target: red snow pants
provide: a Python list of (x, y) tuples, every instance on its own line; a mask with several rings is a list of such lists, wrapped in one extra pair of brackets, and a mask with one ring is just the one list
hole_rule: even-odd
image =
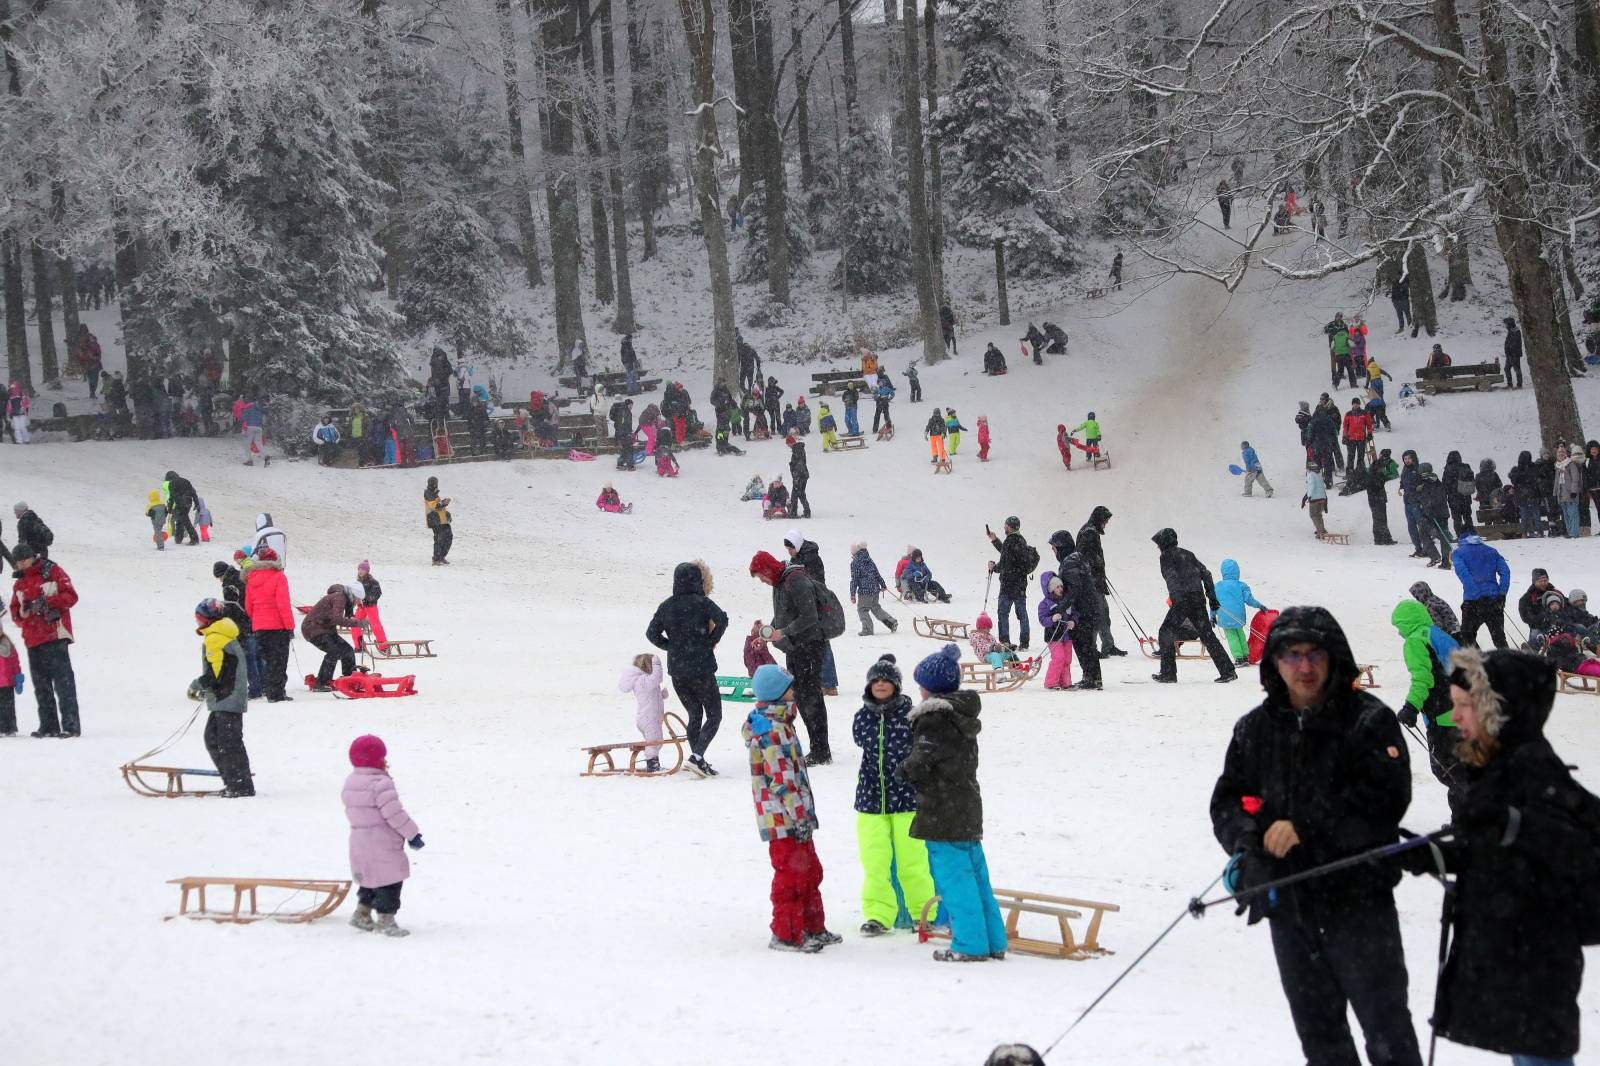
[(774, 936), (788, 943), (799, 943), (807, 934), (823, 932), (825, 928), (824, 911), (819, 889), (823, 878), (823, 871), (813, 843), (809, 840), (803, 843), (789, 837), (770, 840), (769, 855), (774, 872), (771, 890), (773, 916), (770, 928)]
[[(365, 620), (369, 622), (371, 626), (372, 635), (381, 652), (387, 645), (386, 633), (381, 620), (378, 605), (359, 605), (354, 612), (354, 616), (358, 621)], [(352, 632), (355, 650), (361, 650), (364, 634), (361, 629), (357, 629)]]

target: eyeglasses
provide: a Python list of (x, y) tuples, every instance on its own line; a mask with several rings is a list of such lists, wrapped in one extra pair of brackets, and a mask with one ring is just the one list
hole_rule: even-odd
[(1315, 648), (1305, 652), (1293, 651), (1285, 651), (1279, 657), (1279, 661), (1288, 665), (1292, 668), (1299, 668), (1305, 665), (1320, 667), (1327, 665), (1330, 656), (1325, 649)]

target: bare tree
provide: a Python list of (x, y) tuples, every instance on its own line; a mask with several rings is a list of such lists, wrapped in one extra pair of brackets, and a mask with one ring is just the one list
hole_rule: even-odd
[(542, 270), (538, 250), (537, 224), (533, 212), (528, 168), (525, 151), (521, 96), (515, 50), (515, 37), (509, 0), (495, 0), (501, 48), (501, 60), (510, 148), (515, 168), (514, 184), (515, 214), (520, 239), (525, 278), (529, 286), (536, 287), (543, 284)]
[(938, 296), (934, 288), (930, 248), (927, 193), (924, 180), (923, 131), (918, 55), (919, 21), (917, 17), (916, 0), (902, 0), (902, 15), (904, 50), (903, 89), (903, 123), (906, 139), (907, 183), (911, 232), (911, 256), (918, 301), (918, 310), (923, 342), (923, 363), (931, 366), (945, 358), (939, 319)]
[(608, 185), (610, 190), (616, 284), (616, 311), (612, 327), (617, 333), (628, 334), (635, 329), (634, 312), (627, 232), (623, 176), (624, 168), (623, 152), (619, 130), (622, 122), (621, 106), (616, 87), (615, 45), (613, 35), (612, 0), (600, 0), (598, 18), (604, 80), (603, 90), (605, 102), (601, 112), (601, 120), (605, 128)]
[(552, 253), (553, 298), (558, 348), (557, 368), (564, 368), (576, 342), (585, 337), (580, 288), (580, 233), (577, 198), (577, 169), (574, 138), (575, 92), (579, 77), (578, 18), (574, 0), (541, 0), (539, 27), (546, 65), (546, 89), (541, 108), (541, 127), (546, 173), (546, 195)]

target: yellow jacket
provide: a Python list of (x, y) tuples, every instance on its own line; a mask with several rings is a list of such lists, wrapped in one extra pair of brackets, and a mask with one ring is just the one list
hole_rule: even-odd
[(424, 500), (425, 514), (429, 527), (438, 526), (445, 526), (450, 524), (450, 516), (448, 511), (443, 505), (444, 496), (429, 500)]
[(204, 641), (204, 658), (214, 677), (220, 677), (224, 663), (224, 649), (231, 642), (239, 639), (239, 630), (237, 624), (226, 617), (218, 619), (200, 631)]

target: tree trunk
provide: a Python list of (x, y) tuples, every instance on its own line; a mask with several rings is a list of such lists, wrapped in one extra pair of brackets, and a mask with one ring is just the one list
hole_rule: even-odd
[(1066, 73), (1062, 55), (1061, 6), (1064, 0), (1042, 0), (1045, 41), (1043, 51), (1049, 66), (1047, 97), (1053, 121), (1056, 174), (1063, 178), (1069, 173), (1071, 153), (1069, 107), (1066, 95)]
[(728, 32), (735, 99), (739, 106), (735, 113), (736, 137), (739, 152), (737, 198), (741, 205), (748, 196), (763, 173), (758, 135), (753, 126), (754, 111), (752, 97), (756, 92), (757, 80), (752, 0), (727, 0)]
[(1411, 300), (1411, 311), (1414, 319), (1413, 332), (1418, 324), (1431, 337), (1435, 335), (1438, 329), (1437, 309), (1431, 281), (1431, 273), (1425, 250), (1420, 242), (1413, 242), (1409, 247), (1405, 262)]
[(658, 152), (664, 156), (667, 146), (658, 140), (667, 136), (664, 89), (659, 73), (660, 58), (647, 36), (648, 14), (641, 15), (635, 0), (627, 1), (629, 63), (632, 109), (631, 119), (639, 139), (639, 151), (635, 151), (637, 199), (642, 231), (642, 257), (646, 262), (657, 254), (657, 247), (654, 218), (660, 193)]
[(1447, 283), (1444, 291), (1451, 302), (1461, 302), (1467, 298), (1467, 289), (1473, 285), (1470, 268), (1469, 249), (1464, 237), (1457, 235), (1450, 240), (1447, 257), (1448, 266)]
[(1571, 324), (1570, 306), (1559, 272), (1552, 267), (1550, 271), (1553, 285), (1552, 293), (1555, 313), (1554, 322), (1560, 355), (1570, 374), (1582, 375), (1586, 372), (1581, 351)]
[(1600, 4), (1593, 0), (1576, 0), (1574, 7), (1574, 48), (1581, 79), (1580, 85), (1587, 115), (1587, 144), (1591, 153), (1600, 149)]
[(1010, 325), (1010, 318), (1006, 280), (1005, 252), (1003, 240), (997, 239), (994, 243), (994, 254), (997, 289), (997, 300), (999, 312), (999, 324), (1003, 326)]
[(616, 89), (615, 49), (611, 0), (600, 0), (599, 27), (606, 105), (602, 112), (605, 128), (613, 233), (613, 255), (616, 279), (616, 311), (612, 327), (618, 334), (631, 334), (635, 328), (628, 245), (623, 175), (624, 167), (623, 152), (619, 132), (622, 121), (620, 102)]
[(6, 230), (0, 240), (0, 269), (3, 273), (3, 281), (9, 380), (19, 382), (25, 390), (32, 391), (32, 373), (26, 326), (26, 314), (23, 272), (20, 244), (13, 230)]
[(766, 184), (766, 236), (768, 248), (768, 290), (773, 301), (787, 306), (791, 301), (790, 283), (791, 269), (787, 224), (787, 181), (782, 130), (777, 117), (779, 87), (774, 77), (773, 46), (770, 0), (754, 0), (751, 4), (756, 53), (757, 97), (761, 108), (753, 118), (761, 143), (762, 175)]
[(37, 240), (30, 242), (30, 254), (35, 296), (35, 309), (41, 356), (41, 381), (46, 388), (60, 389), (60, 377), (53, 319), (53, 286), (50, 267), (50, 259), (41, 243)]
[(576, 341), (585, 337), (581, 298), (580, 231), (574, 153), (574, 106), (572, 94), (578, 74), (577, 12), (570, 0), (542, 0), (540, 29), (546, 64), (546, 91), (540, 120), (546, 171), (546, 196), (552, 254), (553, 300), (558, 346), (557, 369), (564, 369)]
[[(63, 318), (63, 350), (65, 377), (79, 377), (79, 371), (72, 357), (72, 349), (76, 339), (79, 325), (78, 302), (74, 265), (67, 255), (57, 255), (55, 259), (55, 270), (57, 281), (57, 289), (61, 295)], [(51, 221), (56, 227), (60, 227), (65, 220), (66, 198), (64, 186), (58, 181), (52, 184)]]
[[(841, 79), (843, 84), (847, 123), (854, 123), (858, 99), (857, 71), (854, 46), (853, 19), (854, 0), (838, 0), (839, 16), (839, 32), (841, 51)], [(884, 0), (886, 15), (893, 12), (894, 0)], [(887, 24), (893, 25), (894, 18), (886, 18)], [(852, 124), (849, 129), (855, 130)]]
[(904, 131), (906, 140), (907, 180), (911, 237), (910, 251), (915, 279), (923, 344), (923, 363), (930, 366), (945, 358), (938, 313), (938, 299), (933, 284), (929, 239), (928, 204), (923, 171), (923, 129), (919, 81), (917, 0), (902, 0), (904, 63), (902, 74)]
[(539, 287), (543, 281), (538, 246), (537, 224), (534, 216), (525, 150), (519, 79), (515, 54), (515, 38), (509, 0), (495, 0), (500, 34), (502, 70), (510, 145), (515, 171), (514, 189), (515, 203), (514, 211), (519, 232), (525, 277), (529, 287)]
[(713, 378), (733, 389), (739, 386), (731, 280), (720, 197), (714, 164), (719, 151), (715, 110), (715, 55), (716, 33), (714, 0), (677, 0), (691, 62), (693, 82), (692, 99), (695, 105), (695, 136), (694, 155), (695, 187), (709, 263), (714, 315), (714, 355)]
[(592, 91), (598, 83), (589, 0), (572, 0), (577, 13), (580, 39), (580, 50), (586, 79), (584, 85), (589, 101), (578, 111), (587, 154), (585, 182), (590, 208), (595, 283), (594, 290), (597, 301), (605, 306), (616, 300), (610, 250), (612, 238), (606, 205), (608, 189), (604, 172), (609, 162), (597, 123), (597, 102)]
[[(927, 134), (928, 173), (929, 252), (934, 292), (941, 300), (945, 295), (943, 264), (944, 232), (943, 210), (941, 140), (931, 129)], [(925, 82), (927, 109), (930, 116), (937, 110), (939, 93), (938, 40), (936, 20), (937, 3), (932, 0), (925, 0), (924, 10)]]
[(809, 71), (803, 55), (803, 39), (799, 0), (791, 0), (790, 22), (790, 34), (796, 98), (796, 116), (801, 188), (806, 190), (811, 188), (815, 180), (815, 173), (811, 142), (809, 114)]

